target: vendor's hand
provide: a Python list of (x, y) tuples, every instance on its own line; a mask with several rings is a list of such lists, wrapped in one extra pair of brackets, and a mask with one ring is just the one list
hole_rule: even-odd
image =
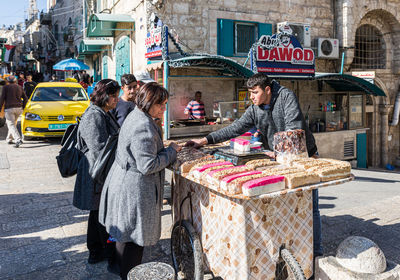
[(271, 158), (274, 159), (276, 158), (275, 153), (271, 151), (267, 151), (269, 152), (265, 152), (266, 155)]
[(168, 146), (174, 149), (174, 151), (175, 149), (177, 153), (178, 152), (183, 148), (181, 146), (174, 142), (173, 142)]
[(193, 139), (187, 142), (186, 141), (185, 147), (190, 147), (199, 148), (207, 144), (208, 144), (208, 142), (206, 138), (202, 138), (200, 139)]

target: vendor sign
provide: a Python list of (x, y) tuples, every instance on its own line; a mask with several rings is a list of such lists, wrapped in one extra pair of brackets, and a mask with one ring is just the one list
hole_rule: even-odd
[(291, 77), (313, 77), (315, 73), (315, 58), (313, 50), (309, 48), (303, 48), (295, 36), (292, 35), (292, 29), (287, 25), (282, 27), (281, 27), (278, 33), (271, 36), (267, 35), (261, 36), (258, 42), (255, 43), (252, 48), (253, 58), (253, 70), (260, 72), (266, 73), (271, 76), (275, 75)]
[(150, 32), (148, 32), (145, 42), (146, 52), (145, 56), (146, 58), (150, 58), (160, 56), (162, 55), (162, 21), (160, 20), (155, 24), (155, 26), (151, 25)]

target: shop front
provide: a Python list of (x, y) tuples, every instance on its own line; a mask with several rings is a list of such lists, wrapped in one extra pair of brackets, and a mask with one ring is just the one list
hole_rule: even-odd
[[(241, 116), (250, 103), (242, 94), (248, 90), (244, 87), (245, 80), (253, 74), (250, 70), (235, 63), (235, 62), (222, 57), (214, 56), (189, 56), (183, 58), (175, 59), (168, 61), (168, 65), (169, 69), (167, 77), (164, 76), (165, 70), (165, 63), (149, 64), (147, 69), (156, 81), (166, 81), (168, 85), (170, 96), (168, 106), (168, 119), (164, 121), (164, 125), (165, 137), (170, 138), (182, 137), (203, 136), (226, 126), (230, 124)], [(194, 98), (196, 92), (202, 92), (201, 100), (204, 104), (205, 114), (205, 118), (191, 118), (190, 114), (185, 114), (185, 109)]]
[[(221, 56), (216, 56), (204, 54), (200, 55), (190, 55), (183, 52), (175, 41), (171, 40), (177, 50), (176, 54), (169, 52), (168, 41), (171, 37), (168, 32), (168, 28), (159, 20), (151, 27), (146, 40), (146, 56), (149, 62), (147, 69), (155, 80), (163, 84), (171, 92), (163, 124), (164, 132), (164, 139), (180, 137), (204, 136), (228, 125), (241, 116), (249, 103), (242, 91), (248, 91), (245, 87), (245, 80), (254, 74), (251, 70), (238, 64), (234, 61)], [(201, 101), (204, 105), (205, 116), (197, 118), (185, 109), (195, 97), (195, 92), (201, 92)]]
[(262, 36), (259, 41), (254, 44), (252, 50), (252, 71), (265, 73), (296, 93), (307, 125), (314, 135), (320, 156), (343, 160), (356, 160), (358, 167), (366, 168), (368, 164), (368, 142), (374, 132), (368, 134), (368, 130), (373, 129), (370, 119), (370, 113), (373, 108), (370, 104), (370, 95), (377, 96), (385, 96), (384, 92), (378, 87), (369, 81), (350, 75), (335, 73), (331, 74), (315, 73), (314, 54), (311, 49), (303, 48), (296, 38), (292, 34), (290, 27), (286, 26), (278, 33), (271, 36)]

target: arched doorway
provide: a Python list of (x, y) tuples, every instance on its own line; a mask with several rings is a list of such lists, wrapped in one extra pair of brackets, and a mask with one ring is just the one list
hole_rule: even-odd
[(129, 36), (124, 36), (119, 39), (119, 40), (115, 46), (115, 50), (116, 72), (116, 79), (120, 84), (121, 76), (124, 74), (130, 73), (130, 40)]

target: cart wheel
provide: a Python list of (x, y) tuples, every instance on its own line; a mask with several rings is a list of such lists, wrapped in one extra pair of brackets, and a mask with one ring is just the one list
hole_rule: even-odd
[(203, 266), (203, 254), (200, 239), (190, 222), (186, 220), (182, 220), (175, 223), (175, 224), (172, 230), (171, 239), (171, 246), (172, 260), (175, 271), (177, 273), (178, 279), (197, 280), (203, 280), (204, 275)]
[(280, 256), (282, 260), (277, 264), (275, 274), (276, 280), (284, 280), (288, 279), (293, 280), (306, 280), (306, 278), (302, 269), (300, 265), (288, 249), (282, 248), (280, 251)]

